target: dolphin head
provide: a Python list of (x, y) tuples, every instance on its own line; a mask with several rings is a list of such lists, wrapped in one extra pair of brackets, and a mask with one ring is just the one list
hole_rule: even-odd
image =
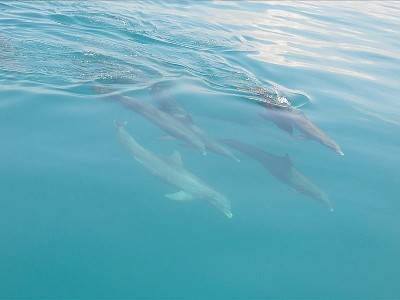
[(286, 177), (285, 179), (290, 186), (300, 193), (311, 198), (328, 207), (330, 211), (333, 211), (333, 206), (328, 196), (328, 195), (301, 173), (292, 167), (290, 170), (290, 176)]
[(321, 191), (315, 191), (313, 197), (320, 202), (329, 208), (329, 209), (332, 213), (334, 210), (334, 209), (333, 205), (331, 201), (325, 192)]
[(209, 198), (211, 201), (211, 203), (229, 218), (232, 218), (233, 216), (231, 209), (230, 201), (223, 195), (217, 192), (213, 191), (209, 196)]
[(330, 141), (324, 141), (324, 143), (327, 147), (331, 149), (336, 153), (341, 156), (344, 156), (344, 154), (339, 145), (332, 140), (328, 140)]
[(338, 145), (334, 150), (335, 152), (341, 156), (344, 156), (344, 154), (340, 147)]
[(329, 198), (325, 195), (324, 196), (324, 197), (320, 200), (326, 204), (330, 211), (330, 212), (334, 212), (334, 208), (332, 203)]

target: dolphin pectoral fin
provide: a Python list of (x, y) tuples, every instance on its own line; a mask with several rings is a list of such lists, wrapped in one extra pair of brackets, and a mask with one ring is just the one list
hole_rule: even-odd
[(183, 162), (181, 156), (179, 152), (175, 150), (171, 155), (166, 158), (167, 161), (171, 164), (176, 167), (183, 167)]
[(177, 201), (181, 201), (183, 202), (193, 200), (193, 196), (190, 194), (184, 191), (179, 191), (179, 192), (168, 194), (165, 195), (166, 198)]
[(307, 140), (308, 138), (306, 135), (302, 134), (298, 134), (296, 135), (292, 135), (295, 139), (302, 140)]

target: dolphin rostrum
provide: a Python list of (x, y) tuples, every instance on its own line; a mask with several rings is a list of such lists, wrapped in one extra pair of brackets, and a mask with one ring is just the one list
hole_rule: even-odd
[(126, 147), (136, 160), (154, 175), (162, 179), (168, 183), (178, 188), (181, 191), (171, 194), (164, 195), (171, 200), (184, 201), (195, 199), (202, 199), (208, 201), (229, 218), (232, 218), (230, 202), (225, 196), (216, 191), (190, 172), (184, 168), (180, 154), (176, 151), (169, 157), (165, 159), (160, 158), (140, 145), (127, 131), (122, 124), (116, 122), (118, 140)]
[(233, 159), (238, 162), (241, 161), (234, 155), (230, 149), (218, 141), (214, 139), (204, 132), (200, 127), (195, 124), (191, 114), (186, 111), (182, 106), (180, 106), (176, 100), (172, 98), (165, 95), (158, 84), (152, 85), (151, 91), (156, 102), (157, 107), (161, 110), (167, 113), (183, 124), (183, 125), (200, 139), (204, 144), (207, 150)]
[(326, 134), (319, 128), (308, 119), (304, 113), (299, 110), (292, 108), (285, 108), (275, 107), (270, 105), (266, 105), (266, 110), (260, 113), (262, 117), (271, 121), (276, 124), (276, 126), (292, 135), (293, 135), (294, 129), (295, 128), (300, 132), (303, 137), (314, 140), (331, 149), (335, 152), (340, 155), (344, 155), (339, 145)]
[(223, 139), (224, 143), (258, 161), (276, 178), (283, 183), (289, 186), (300, 193), (316, 200), (328, 206), (331, 211), (333, 211), (333, 207), (327, 195), (316, 186), (310, 180), (297, 170), (294, 167), (288, 155), (282, 156), (271, 154), (255, 146), (231, 139)]

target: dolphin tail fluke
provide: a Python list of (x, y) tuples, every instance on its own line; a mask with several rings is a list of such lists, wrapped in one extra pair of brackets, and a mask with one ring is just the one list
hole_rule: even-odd
[(193, 196), (190, 194), (184, 191), (179, 191), (179, 192), (168, 194), (165, 195), (166, 198), (177, 201), (184, 202), (189, 201), (193, 199)]

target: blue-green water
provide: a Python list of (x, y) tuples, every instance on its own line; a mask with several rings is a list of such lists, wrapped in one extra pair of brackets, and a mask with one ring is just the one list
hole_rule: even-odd
[[(353, 299), (400, 299), (400, 251), (400, 180), (399, 176), (400, 116), (400, 6), (398, 2), (206, 2), (2, 1), (0, 5), (0, 214), (0, 299)], [(241, 162), (211, 153), (205, 155), (177, 140), (166, 139), (162, 129), (118, 101), (120, 95), (151, 105), (161, 98), (173, 99), (211, 139), (236, 139), (283, 158), (288, 153), (294, 167), (329, 197), (335, 208), (334, 212), (281, 181), (254, 159), (233, 150)], [(127, 129), (142, 146), (158, 156), (167, 156), (175, 150), (180, 152), (185, 167), (230, 200), (233, 219), (228, 219), (204, 199), (182, 203), (163, 197), (178, 190), (149, 172), (118, 142), (114, 121), (127, 122)], [(267, 109), (256, 102), (263, 99), (253, 91), (256, 87), (280, 91), (314, 123), (339, 145), (346, 155), (340, 156), (317, 142), (291, 135), (259, 115)]]

